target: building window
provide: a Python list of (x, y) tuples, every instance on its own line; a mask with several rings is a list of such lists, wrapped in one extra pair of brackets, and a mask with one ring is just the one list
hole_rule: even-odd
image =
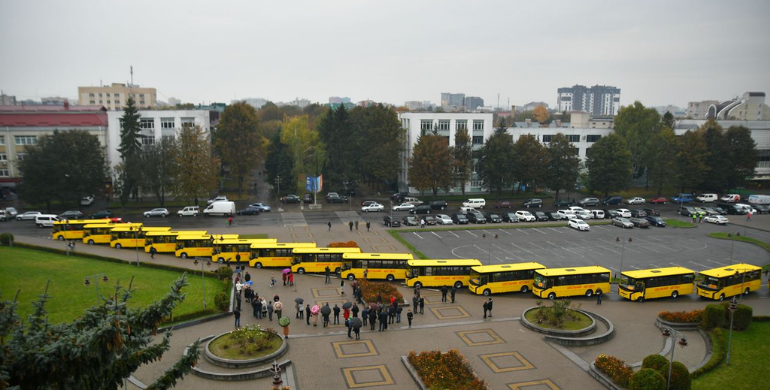
[(448, 120), (439, 120), (438, 125), (438, 130), (449, 130), (450, 126), (450, 121)]
[(574, 152), (575, 157), (576, 156), (579, 156), (580, 152), (580, 149), (578, 148), (573, 148)]
[(90, 93), (89, 96), (89, 97), (93, 98), (95, 96), (94, 93)]
[(0, 145), (5, 145), (5, 140), (4, 136), (0, 136)]
[(473, 123), (473, 130), (484, 130), (484, 121), (482, 120), (474, 120)]
[(471, 180), (471, 187), (477, 188), (481, 188), (483, 183), (482, 180)]
[(572, 142), (579, 142), (580, 140), (580, 135), (567, 135), (569, 141)]
[(456, 123), (456, 130), (467, 130), (467, 120), (457, 120)]
[(474, 136), (473, 135), (472, 140), (473, 145), (482, 145), (484, 140), (483, 136)]
[(145, 101), (143, 100), (141, 100), (139, 104), (141, 105), (145, 105)]
[(770, 150), (758, 150), (759, 154), (759, 160), (757, 164), (757, 168), (766, 168), (770, 167)]
[(596, 142), (601, 138), (601, 135), (587, 135), (587, 142), (591, 143)]
[(174, 141), (175, 137), (172, 135), (163, 135), (162, 137), (162, 141), (165, 141), (170, 142)]
[(28, 153), (17, 153), (16, 156), (17, 161), (21, 161), (25, 159), (27, 154)]
[(182, 128), (186, 127), (193, 127), (195, 126), (195, 122), (194, 118), (181, 118), (181, 122)]
[(9, 177), (9, 173), (8, 169), (0, 169), (0, 177)]
[(107, 100), (106, 102), (107, 104), (111, 104), (111, 100)]
[(4, 153), (0, 153), (0, 161), (7, 161), (7, 155)]
[(420, 128), (423, 133), (426, 131), (431, 131), (433, 128), (433, 121), (431, 120), (421, 120), (421, 126)]
[(103, 96), (102, 93), (99, 93), (99, 97), (102, 97)]
[(547, 142), (551, 142), (552, 140), (553, 135), (543, 135), (542, 138), (542, 142), (546, 143)]
[(155, 138), (150, 136), (142, 136), (140, 137), (141, 141), (141, 145), (154, 145), (155, 143)]
[(143, 99), (145, 97), (144, 94), (140, 94), (140, 98)]
[(164, 129), (174, 129), (175, 127), (175, 123), (174, 118), (161, 118), (161, 128)]
[(140, 123), (140, 128), (143, 129), (154, 129), (154, 119), (152, 118), (141, 118)]
[(93, 104), (91, 105), (95, 104), (95, 101), (94, 100), (90, 100), (90, 104)]
[(36, 136), (15, 136), (15, 144), (18, 145), (35, 145), (37, 144), (37, 140)]

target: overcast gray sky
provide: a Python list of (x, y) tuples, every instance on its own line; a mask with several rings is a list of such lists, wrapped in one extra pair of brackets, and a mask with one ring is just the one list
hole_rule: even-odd
[(129, 66), (133, 64), (135, 84), (157, 88), (161, 101), (173, 97), (196, 103), (260, 96), (275, 101), (288, 101), (298, 97), (326, 103), (329, 96), (349, 96), (355, 101), (367, 99), (398, 104), (410, 99), (439, 102), (441, 91), (482, 97), (487, 105), (505, 105), (541, 101), (555, 105), (557, 87), (600, 84), (620, 87), (623, 106), (638, 100), (648, 106), (671, 104), (683, 106), (689, 101), (712, 99), (724, 100), (749, 91), (770, 92), (769, 1), (392, 1), (265, 1), (129, 0), (121, 1), (1, 0), (0, 5), (0, 89), (21, 99), (55, 96), (77, 97), (77, 87), (130, 81)]

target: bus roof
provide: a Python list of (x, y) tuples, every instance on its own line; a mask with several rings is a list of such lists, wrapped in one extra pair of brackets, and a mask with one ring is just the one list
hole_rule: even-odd
[(262, 249), (273, 248), (277, 249), (286, 248), (290, 248), (294, 249), (301, 248), (315, 248), (317, 243), (310, 243), (306, 242), (298, 243), (271, 243), (255, 242), (251, 244), (251, 249)]
[(220, 239), (236, 239), (240, 236), (238, 234), (218, 235), (212, 235), (204, 233), (203, 234), (197, 233), (193, 231), (183, 232), (176, 238), (179, 240), (204, 239), (203, 240), (213, 239), (212, 238), (219, 240)]
[(356, 259), (363, 260), (378, 259), (401, 260), (412, 260), (413, 258), (411, 254), (403, 253), (343, 253), (343, 259)]
[(121, 224), (120, 226), (116, 226), (113, 230), (118, 232), (123, 231), (132, 231), (138, 228), (144, 232), (161, 231), (170, 231), (172, 227), (151, 227), (143, 226), (136, 224)]
[(576, 274), (606, 273), (610, 273), (609, 269), (599, 266), (585, 266), (581, 267), (555, 268), (548, 268), (534, 271), (544, 276), (556, 276)]
[(152, 231), (145, 234), (148, 236), (170, 236), (177, 235), (175, 236), (184, 235), (190, 235), (199, 234), (204, 235), (208, 232), (204, 231)]
[(730, 276), (739, 273), (749, 271), (761, 270), (761, 267), (756, 266), (749, 264), (743, 263), (735, 264), (723, 267), (706, 270), (698, 272), (702, 275), (719, 278), (724, 277)]
[(54, 223), (55, 225), (68, 224), (81, 224), (86, 225), (84, 224), (101, 223), (110, 223), (111, 221), (110, 219), (106, 218), (102, 219), (94, 219), (72, 220), (63, 220), (55, 221)]
[(298, 248), (292, 251), (294, 254), (315, 253), (360, 253), (361, 249), (357, 247), (331, 247), (333, 248), (325, 247), (317, 247), (315, 248)]
[(215, 234), (216, 243), (224, 245), (235, 244), (251, 244), (258, 243), (273, 244), (277, 243), (277, 239), (272, 238), (270, 239), (250, 239), (234, 238), (226, 237), (223, 239), (218, 239)]
[(515, 263), (495, 265), (490, 265), (473, 267), (472, 270), (481, 274), (490, 273), (510, 271), (528, 270), (543, 269), (547, 267), (539, 263), (535, 262), (527, 262), (525, 263)]
[(623, 272), (620, 274), (628, 277), (638, 279), (654, 277), (659, 276), (666, 276), (688, 274), (694, 274), (695, 271), (682, 267), (667, 267), (665, 268), (660, 268), (639, 270), (627, 271)]
[(451, 266), (481, 266), (482, 264), (479, 260), (475, 259), (415, 259), (407, 262), (409, 266)]
[(94, 228), (109, 227), (114, 227), (123, 226), (126, 224), (120, 224), (109, 222), (102, 222), (100, 223), (91, 223), (84, 225), (84, 229)]

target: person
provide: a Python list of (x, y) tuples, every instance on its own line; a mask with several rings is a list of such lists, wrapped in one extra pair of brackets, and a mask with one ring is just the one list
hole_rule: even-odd
[(358, 230), (359, 223), (360, 222), (356, 220), (355, 223), (355, 229)]
[(597, 291), (597, 305), (601, 305), (602, 301), (602, 295), (601, 291)]
[(483, 318), (486, 319), (487, 317), (488, 304), (487, 301), (484, 301), (483, 304), (483, 312), (484, 310)]
[(345, 323), (348, 329), (348, 338), (352, 339), (351, 333), (352, 329), (352, 321), (349, 320), (351, 319), (346, 319)]
[(410, 327), (412, 326), (413, 314), (411, 310), (408, 310), (407, 314), (408, 326)]
[(282, 316), (282, 312), (283, 306), (282, 301), (281, 303), (277, 294), (274, 298), (274, 302), (273, 304), (274, 310), (276, 313), (277, 319), (280, 319)]
[(267, 303), (268, 320), (271, 321), (272, 321), (274, 309), (275, 309), (274, 305), (271, 303)]
[(253, 310), (253, 316), (256, 320), (258, 317), (258, 312), (259, 310), (256, 298), (251, 301), (251, 303)]
[(451, 302), (454, 303), (455, 303), (455, 295), (457, 291), (457, 287), (458, 286), (454, 285), (451, 290)]
[(275, 280), (274, 275), (271, 274), (271, 280), (270, 287), (274, 287), (276, 283), (276, 278)]
[(294, 284), (294, 280), (293, 273), (291, 272), (289, 272), (287, 278), (287, 283), (291, 286), (295, 285)]
[(448, 290), (446, 286), (441, 286), (440, 290), (441, 292), (441, 301), (443, 302), (447, 302), (447, 296)]
[(340, 309), (336, 303), (333, 309), (333, 311), (334, 316), (333, 317), (333, 324), (339, 324), (339, 319)]
[(493, 303), (492, 298), (489, 298), (488, 301), (487, 305), (487, 309), (489, 313), (489, 317), (493, 316), (492, 315), (492, 313)]
[(361, 316), (363, 323), (364, 327), (365, 325), (366, 327), (369, 314), (369, 306), (367, 305), (366, 304), (361, 312)]
[(282, 273), (282, 278), (283, 286), (286, 286), (287, 282), (287, 275), (286, 273)]
[(252, 301), (254, 306), (255, 306), (256, 316), (257, 319), (261, 319), (264, 317), (262, 316), (263, 306), (262, 300), (260, 297), (256, 296)]
[(376, 299), (377, 303), (382, 303), (382, 297), (380, 292), (378, 292), (377, 297)]
[(353, 221), (350, 221), (349, 224), (350, 231), (352, 232), (353, 228)]
[(424, 297), (420, 297), (419, 300), (419, 304), (420, 314), (424, 314)]
[[(747, 221), (751, 221), (751, 211), (748, 211), (747, 216)], [(74, 244), (73, 246), (73, 251), (74, 249)]]
[[(329, 315), (330, 311), (322, 311), (323, 322), (323, 326), (324, 328), (328, 326), (329, 324)], [(328, 302), (323, 306), (326, 308), (328, 308)]]
[(344, 296), (345, 294), (345, 282), (343, 278), (340, 283), (340, 287), (341, 295)]
[(693, 223), (694, 225), (697, 221), (697, 213), (694, 212), (692, 215)]
[(369, 318), (370, 326), (370, 330), (373, 331), (375, 330), (375, 323), (377, 319), (377, 311), (373, 309), (370, 309), (369, 312)]
[(331, 283), (330, 282), (330, 270), (329, 266), (326, 266), (325, 269), (325, 284)]
[(357, 317), (360, 310), (357, 304), (354, 303), (351, 309), (351, 312), (354, 317)]
[(388, 314), (385, 310), (381, 310), (378, 316), (379, 324), (379, 331), (381, 332), (385, 330), (386, 330), (386, 326), (388, 319)]
[(240, 308), (236, 308), (233, 312), (235, 320), (235, 327), (236, 329), (240, 327), (240, 315), (241, 313)]
[(361, 322), (359, 321), (351, 321), (351, 324), (353, 327), (354, 332), (356, 337), (354, 338), (357, 340), (361, 339), (360, 338), (360, 334)]
[(268, 306), (269, 306), (265, 298), (261, 296), (260, 301), (262, 307), (262, 311), (261, 318), (267, 318), (268, 310)]
[(419, 297), (416, 295), (414, 295), (412, 299), (413, 306), (413, 310), (416, 314), (419, 302)]
[(414, 294), (419, 297), (420, 297), (420, 284), (415, 284), (414, 290)]
[(154, 259), (154, 256), (157, 251), (155, 247), (153, 247), (155, 246), (151, 247), (150, 251), (151, 257), (151, 259)]
[(327, 223), (328, 227), (328, 231), (330, 231), (332, 226), (331, 221), (330, 221)]
[[(311, 311), (313, 319), (313, 325), (314, 327), (318, 325), (317, 324), (318, 314), (320, 310), (318, 310), (313, 313), (314, 312), (312, 311), (316, 309), (311, 309)], [(317, 307), (317, 306), (318, 305), (314, 306)]]
[(400, 323), (401, 321), (401, 315), (403, 307), (401, 306), (399, 306), (396, 310), (396, 323)]
[(244, 280), (247, 282), (251, 281), (251, 276), (248, 272), (247, 270), (245, 273)]
[(371, 223), (367, 221), (366, 224), (367, 232), (369, 232), (370, 231)]
[(231, 216), (229, 217), (228, 218), (228, 222), (229, 226), (232, 226), (233, 222), (233, 218)]
[(364, 276), (364, 280), (368, 280), (368, 269), (364, 269), (363, 276)]
[(420, 225), (422, 229), (423, 228), (425, 227), (425, 220), (423, 217), (420, 221)]
[(307, 304), (305, 309), (306, 321), (306, 322), (308, 326), (310, 325), (311, 311), (309, 304)]
[(283, 327), (283, 331), (284, 339), (287, 339), (289, 336), (289, 325), (287, 325)]

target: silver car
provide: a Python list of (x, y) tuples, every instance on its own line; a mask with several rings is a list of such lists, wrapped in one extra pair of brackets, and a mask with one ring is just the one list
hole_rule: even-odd
[(144, 212), (144, 216), (148, 218), (151, 217), (155, 216), (166, 217), (169, 215), (169, 211), (165, 208), (157, 208), (150, 210), (151, 211)]
[(612, 219), (612, 224), (616, 226), (619, 226), (625, 228), (633, 228), (634, 224), (627, 218), (619, 217), (617, 217)]

